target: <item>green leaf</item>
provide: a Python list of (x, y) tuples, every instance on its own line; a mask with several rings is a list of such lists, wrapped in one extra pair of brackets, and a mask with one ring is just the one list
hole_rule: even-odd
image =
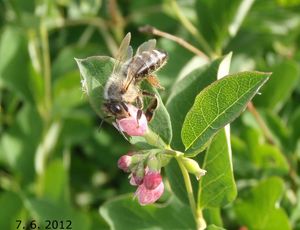
[[(241, 136), (242, 139), (247, 142), (246, 152), (247, 150), (246, 156), (248, 156), (248, 161), (252, 163), (255, 168), (254, 170), (262, 170), (266, 173), (273, 175), (282, 175), (288, 173), (289, 169), (289, 165), (285, 156), (280, 147), (280, 142), (276, 145), (271, 145), (266, 141), (263, 133), (252, 114), (247, 111), (243, 114), (242, 119), (247, 126), (245, 127)], [(267, 121), (268, 127), (273, 128), (269, 130), (275, 130), (275, 133), (278, 134), (282, 131), (285, 131), (286, 127), (281, 127), (282, 124), (276, 124), (269, 119)], [(287, 139), (284, 141), (288, 143)]]
[(272, 177), (261, 182), (256, 186), (249, 191), (243, 198), (239, 198), (235, 203), (234, 208), (237, 218), (241, 225), (246, 225), (249, 229), (266, 230), (272, 230), (274, 229), (287, 230), (291, 229), (288, 219), (286, 214), (282, 208), (280, 208), (279, 202), (284, 191), (284, 184), (281, 179), (276, 177)]
[(285, 119), (278, 114), (277, 115), (274, 111), (268, 110), (262, 110), (260, 111), (259, 111), (266, 123), (266, 124), (270, 130), (273, 135), (274, 139), (276, 142), (276, 144), (284, 149), (289, 149), (292, 142), (292, 138), (290, 137), (290, 133), (292, 129), (288, 129)]
[(219, 65), (222, 59), (218, 59), (209, 64), (208, 64), (193, 71), (178, 82), (174, 84), (174, 86), (171, 91), (171, 93), (167, 101), (166, 106), (169, 112), (172, 124), (173, 131), (172, 146), (174, 148), (182, 151), (184, 150), (184, 146), (182, 142), (181, 137), (179, 130), (181, 130), (185, 117), (187, 113), (192, 106), (195, 98), (200, 91), (213, 82), (217, 79), (217, 73)]
[(41, 229), (46, 226), (47, 222), (44, 220), (54, 220), (63, 221), (70, 220), (72, 225), (72, 229), (76, 230), (89, 229), (91, 222), (88, 215), (86, 213), (77, 211), (68, 206), (63, 205), (59, 202), (55, 202), (45, 199), (25, 198), (25, 205), (33, 219), (37, 221), (41, 227)]
[(82, 92), (80, 89), (78, 81), (78, 72), (73, 71), (66, 74), (56, 80), (53, 87), (53, 99), (54, 97), (53, 104), (53, 110), (54, 116), (59, 115), (57, 116), (62, 116), (66, 114), (72, 114), (73, 112), (72, 108), (73, 108), (84, 103), (84, 100), (82, 100)]
[(196, 229), (192, 214), (189, 207), (179, 202), (178, 200), (174, 199), (165, 206), (161, 207), (152, 205), (140, 206), (137, 202), (132, 200), (132, 196), (124, 196), (119, 198), (115, 199), (104, 204), (100, 209), (100, 213), (109, 224), (112, 229), (119, 230), (124, 230), (128, 229), (132, 230), (153, 229), (161, 230), (178, 229)]
[(203, 215), (206, 222), (208, 226), (212, 225), (223, 226), (223, 223), (221, 213), (221, 208), (205, 208), (203, 211)]
[(185, 185), (182, 174), (178, 165), (178, 164), (175, 159), (172, 159), (169, 163), (165, 168), (166, 173), (168, 178), (168, 180), (172, 189), (172, 191), (176, 196), (179, 200), (187, 205), (189, 204), (187, 193)]
[(82, 89), (87, 95), (90, 103), (92, 107), (95, 111), (100, 117), (104, 117), (103, 110), (102, 111), (103, 98), (104, 88), (107, 81), (112, 71), (113, 65), (113, 59), (109, 57), (105, 56), (95, 56), (93, 57), (89, 57), (85, 59), (75, 59), (79, 68), (82, 79)]
[(228, 39), (229, 35), (234, 36), (251, 6), (254, 1), (232, 0), (225, 0), (221, 1), (215, 0), (208, 1), (197, 1), (195, 6), (197, 14), (198, 20), (198, 28), (201, 32), (206, 40), (213, 46), (215, 51), (220, 51), (225, 44), (223, 43)]
[(166, 144), (170, 144), (170, 143), (172, 139), (172, 127), (169, 113), (163, 103), (159, 93), (158, 94), (157, 90), (147, 84), (142, 84), (142, 88), (147, 91), (156, 94), (158, 98), (158, 107), (155, 111), (154, 116), (152, 120), (149, 124), (151, 130), (158, 134), (163, 140)]
[[(131, 21), (136, 27), (136, 28), (150, 24), (153, 25), (160, 25), (160, 29), (162, 30), (166, 30), (171, 27), (172, 28), (178, 26), (178, 23), (162, 11), (164, 10), (163, 5), (163, 1), (159, 0), (144, 0), (142, 1), (134, 1), (130, 2), (130, 4), (123, 5), (123, 6), (127, 6), (129, 11), (130, 11), (132, 17)], [(158, 6), (162, 9), (158, 11), (152, 11), (150, 12), (146, 10), (149, 9), (157, 7)], [(135, 36), (135, 40), (139, 39), (139, 36)]]
[[(61, 135), (64, 139), (60, 140), (62, 144), (76, 144), (76, 145), (80, 144), (85, 143), (86, 140), (91, 137), (91, 130), (95, 129), (94, 128), (94, 125), (89, 114), (85, 114), (82, 112), (78, 112), (76, 111), (66, 117), (64, 117), (63, 126), (61, 131)], [(102, 132), (104, 130), (101, 130), (101, 134)]]
[(14, 124), (1, 136), (0, 143), (3, 149), (2, 157), (6, 164), (9, 169), (17, 176), (21, 182), (29, 182), (33, 180), (35, 175), (34, 168), (34, 160), (36, 149), (41, 139), (42, 131), (42, 122), (40, 117), (35, 109), (28, 104), (23, 106), (23, 107), (17, 115)]
[[(296, 224), (298, 221), (298, 225), (299, 227), (300, 213), (300, 202), (296, 202), (298, 203), (292, 208), (292, 212), (290, 214), (290, 222), (294, 228), (295, 229), (297, 229)], [(295, 199), (299, 200), (300, 198), (300, 190), (298, 189), (296, 194), (297, 198)]]
[(1, 192), (0, 195), (0, 207), (4, 208), (5, 206), (5, 212), (3, 211), (1, 212), (0, 219), (0, 229), (16, 229), (18, 223), (15, 221), (18, 219), (18, 215), (21, 210), (22, 206), (22, 201), (19, 196), (11, 192)]
[[(87, 95), (90, 103), (93, 108), (99, 116), (103, 118), (104, 116), (102, 109), (104, 89), (106, 83), (112, 71), (114, 61), (111, 57), (99, 56), (97, 57), (89, 57), (85, 59), (76, 59), (77, 63), (79, 67), (82, 78), (83, 90)], [(166, 143), (170, 143), (172, 136), (172, 132), (170, 118), (168, 113), (162, 102), (160, 97), (156, 90), (146, 86), (144, 88), (151, 92), (155, 92), (159, 99), (159, 106), (156, 111), (153, 119), (149, 125), (153, 132), (159, 133), (162, 138)]]
[(276, 2), (280, 5), (285, 7), (296, 6), (300, 4), (300, 1), (298, 0), (277, 0)]
[(29, 56), (27, 52), (27, 41), (22, 30), (14, 27), (6, 27), (2, 32), (1, 36), (0, 47), (0, 56), (2, 57), (0, 60), (0, 86), (3, 85), (17, 93), (21, 98), (33, 103), (33, 97), (31, 91), (29, 72)]
[(224, 228), (214, 225), (211, 225), (207, 226), (206, 230), (226, 230)]
[(97, 44), (89, 43), (83, 46), (73, 45), (64, 46), (59, 52), (57, 56), (53, 61), (52, 66), (52, 72), (53, 80), (55, 81), (60, 78), (67, 74), (76, 70), (77, 70), (77, 66), (75, 62), (74, 61), (74, 57), (81, 58), (85, 59), (84, 58), (92, 55), (95, 54), (95, 50), (100, 53), (106, 53), (105, 48), (105, 43), (102, 41), (98, 41)]
[(191, 108), (186, 117), (181, 132), (181, 137), (186, 149), (190, 152), (196, 152), (209, 141), (209, 140), (218, 130), (234, 120), (244, 109), (248, 103), (257, 92), (262, 85), (267, 81), (270, 74), (268, 73), (254, 72), (242, 72), (236, 74), (230, 75), (215, 82), (200, 92), (196, 98), (192, 108)]
[(253, 160), (257, 168), (264, 169), (262, 170), (266, 173), (276, 174), (280, 175), (287, 174), (289, 171), (289, 165), (287, 160), (284, 155), (280, 150), (278, 147), (272, 145), (266, 144), (261, 144), (263, 145), (255, 146), (253, 149), (252, 155), (253, 157), (252, 161)]
[(100, 216), (99, 215), (98, 210), (94, 210), (96, 211), (90, 212), (90, 214), (89, 214), (92, 220), (92, 225), (90, 229), (88, 230), (110, 230), (109, 226), (104, 219)]
[(45, 174), (40, 178), (40, 182), (42, 186), (42, 192), (44, 197), (54, 202), (60, 203), (64, 205), (68, 204), (69, 200), (68, 181), (68, 175), (62, 160), (61, 159), (57, 159), (48, 164), (48, 165), (45, 171)]
[(202, 167), (207, 171), (206, 175), (201, 178), (199, 188), (198, 201), (201, 208), (221, 207), (233, 201), (237, 195), (237, 191), (233, 175), (231, 155), (231, 150), (228, 145), (227, 142), (225, 131), (223, 128), (213, 139), (207, 150), (205, 154), (204, 162)]
[(29, 0), (26, 2), (25, 2), (21, 0), (14, 0), (13, 2), (14, 6), (13, 8), (16, 12), (18, 14), (24, 14), (23, 16), (24, 18), (26, 14), (34, 14), (35, 6), (35, 1), (33, 0)]
[(254, 175), (256, 171), (253, 164), (251, 160), (251, 155), (249, 151), (248, 147), (243, 137), (239, 137), (234, 135), (231, 135), (232, 152), (234, 153), (233, 156), (233, 161), (235, 176), (237, 177), (250, 178)]
[(286, 60), (278, 65), (273, 69), (273, 73), (267, 85), (263, 87), (261, 91), (262, 95), (254, 100), (255, 105), (265, 108), (273, 109), (278, 111), (285, 103), (289, 98), (296, 87), (299, 83), (300, 70), (298, 65), (299, 64), (292, 60)]
[(291, 132), (291, 138), (293, 145), (294, 149), (296, 146), (298, 141), (300, 141), (300, 108), (298, 108), (293, 114), (292, 118), (289, 120), (289, 124), (288, 127), (290, 128)]

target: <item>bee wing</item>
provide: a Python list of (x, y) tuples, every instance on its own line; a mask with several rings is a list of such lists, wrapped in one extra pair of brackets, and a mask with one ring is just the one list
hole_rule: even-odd
[(150, 51), (154, 49), (155, 49), (156, 45), (156, 41), (155, 39), (151, 39), (141, 44), (138, 48), (136, 54), (137, 55), (141, 54), (144, 51)]
[(113, 74), (118, 73), (121, 71), (123, 63), (132, 58), (133, 51), (131, 46), (129, 46), (131, 38), (131, 34), (129, 33), (127, 33), (127, 34), (122, 41), (116, 57), (116, 61), (113, 68)]
[[(139, 46), (135, 55), (136, 56), (140, 54), (145, 51), (152, 51), (156, 46), (156, 41), (155, 39), (151, 39), (143, 43)], [(124, 80), (123, 87), (123, 91), (126, 91), (131, 83), (134, 79), (134, 75), (132, 73), (130, 66), (129, 67), (127, 73), (126, 79)]]

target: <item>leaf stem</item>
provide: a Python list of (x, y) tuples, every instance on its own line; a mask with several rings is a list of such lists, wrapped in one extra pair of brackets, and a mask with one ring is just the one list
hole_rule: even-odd
[(179, 37), (173, 35), (160, 30), (152, 26), (148, 25), (145, 26), (139, 28), (140, 33), (141, 32), (159, 36), (163, 37), (176, 42), (177, 43), (193, 53), (201, 57), (207, 61), (209, 60), (209, 58), (205, 53), (200, 50), (183, 39)]
[(211, 57), (215, 56), (214, 52), (213, 51), (207, 42), (202, 35), (197, 29), (186, 17), (182, 12), (179, 7), (176, 1), (177, 0), (170, 0), (170, 5), (177, 17), (182, 24), (187, 30), (190, 33), (194, 36), (203, 48), (206, 53)]

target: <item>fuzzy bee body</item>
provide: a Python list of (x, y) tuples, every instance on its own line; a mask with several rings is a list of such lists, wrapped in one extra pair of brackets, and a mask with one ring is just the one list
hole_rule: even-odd
[(143, 105), (142, 96), (153, 97), (153, 102), (149, 104), (153, 107), (147, 109), (146, 114), (148, 120), (151, 120), (153, 113), (157, 106), (158, 102), (155, 94), (152, 94), (141, 90), (139, 84), (146, 78), (154, 87), (160, 87), (157, 79), (151, 75), (165, 64), (167, 59), (167, 53), (162, 51), (155, 50), (156, 41), (153, 39), (146, 42), (139, 46), (135, 56), (132, 58), (132, 49), (129, 45), (130, 39), (130, 34), (127, 34), (123, 40), (118, 53), (113, 69), (112, 73), (105, 86), (104, 93), (104, 107), (107, 113), (112, 115), (118, 119), (124, 118), (130, 116), (126, 104), (136, 104), (140, 111), (138, 116), (140, 116), (142, 111)]
[(119, 101), (123, 101), (127, 103), (134, 103), (138, 94), (139, 94), (139, 90), (137, 86), (138, 85), (130, 84), (126, 92), (122, 93), (125, 77), (124, 75), (123, 77), (123, 79), (117, 79), (122, 77), (118, 76), (111, 76), (106, 85), (104, 97), (104, 99), (110, 101), (114, 101), (118, 102)]

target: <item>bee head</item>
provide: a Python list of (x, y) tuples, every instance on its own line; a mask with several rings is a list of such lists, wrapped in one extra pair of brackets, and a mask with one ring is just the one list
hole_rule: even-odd
[(120, 119), (125, 118), (130, 116), (128, 112), (128, 109), (125, 103), (121, 102), (108, 102), (104, 103), (104, 106), (107, 111), (108, 112), (113, 115), (118, 119)]

